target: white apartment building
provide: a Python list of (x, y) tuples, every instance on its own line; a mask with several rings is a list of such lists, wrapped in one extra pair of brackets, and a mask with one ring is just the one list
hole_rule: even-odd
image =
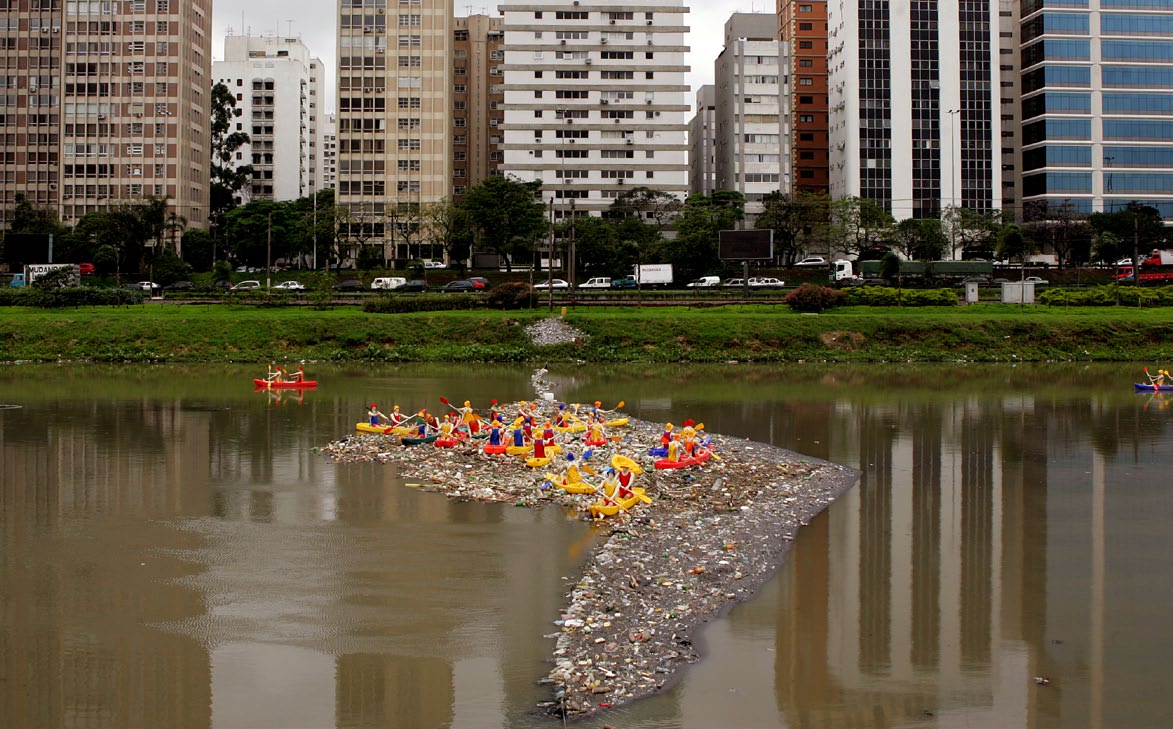
[(716, 87), (710, 83), (700, 87), (696, 93), (696, 111), (689, 123), (689, 194), (698, 194), (709, 195), (713, 192), (715, 183), (716, 99)]
[(688, 86), (686, 82), (686, 7), (683, 0), (594, 0), (580, 4), (547, 1), (501, 3), (504, 16), (505, 48), (505, 104), (503, 173), (524, 180), (542, 180), (544, 197), (554, 203), (554, 217), (568, 216), (572, 200), (579, 213), (600, 214), (627, 190), (643, 186), (684, 197), (688, 190)]
[(999, 2), (980, 0), (958, 4), (892, 4), (870, 0), (832, 0), (827, 4), (828, 24), (829, 189), (832, 197), (858, 196), (878, 202), (897, 219), (938, 217), (951, 206), (987, 211), (1002, 208), (1001, 65), (1014, 63), (999, 53)]
[(287, 201), (310, 195), (322, 186), (322, 119), (318, 101), (324, 98), (322, 64), (298, 38), (230, 35), (225, 38), (224, 59), (213, 63), (213, 78), (223, 84), (235, 95), (238, 114), (234, 130), (248, 133), (251, 142), (238, 149), (236, 163), (252, 165), (253, 175), (248, 199)]
[(773, 14), (734, 13), (726, 23), (724, 47), (715, 63), (715, 190), (740, 192), (746, 198), (746, 215), (751, 219), (763, 210), (760, 201), (767, 194), (783, 188), (783, 160), (788, 160), (781, 133), (780, 80), (781, 43), (775, 38), (777, 17)]
[(337, 146), (336, 115), (332, 113), (324, 115), (322, 138), (322, 181), (320, 189), (331, 189), (335, 188)]

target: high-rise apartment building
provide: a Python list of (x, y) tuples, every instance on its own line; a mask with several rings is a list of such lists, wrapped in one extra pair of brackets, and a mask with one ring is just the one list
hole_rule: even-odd
[(309, 195), (322, 187), (323, 167), (321, 157), (323, 146), (320, 102), (324, 97), (322, 64), (299, 39), (279, 37), (227, 36), (224, 46), (224, 60), (213, 63), (214, 82), (223, 83), (235, 97), (238, 110), (234, 129), (249, 134), (250, 142), (237, 151), (237, 163), (252, 165), (253, 177), (249, 190), (249, 200), (292, 200)]
[(544, 0), (537, 2), (504, 2), (500, 7), (504, 15), (505, 45), (505, 158), (502, 171), (523, 180), (542, 180), (544, 198), (553, 200), (555, 217), (568, 215), (573, 200), (578, 212), (601, 213), (628, 189), (644, 186), (683, 197), (688, 189), (687, 94), (685, 57), (686, 7), (683, 0), (596, 0), (580, 4)]
[(777, 0), (779, 37), (783, 44), (786, 63), (782, 74), (784, 78), (782, 107), (786, 124), (783, 134), (792, 138), (787, 155), (791, 171), (790, 186), (793, 191), (824, 193), (828, 192), (828, 106), (827, 77), (828, 24), (826, 0)]
[(352, 248), (365, 245), (381, 246), (385, 258), (407, 259), (419, 252), (412, 247), (417, 231), (404, 229), (423, 205), (447, 199), (451, 194), (452, 0), (338, 0), (338, 45), (336, 202), (349, 212), (339, 232)]
[(84, 2), (76, 0), (11, 1), (0, 3), (0, 146), (0, 227), (7, 226), (17, 194), (39, 207), (52, 208), (63, 222), (70, 225), (89, 212), (104, 210), (115, 204), (140, 201), (144, 196), (169, 197), (172, 210), (194, 227), (204, 227), (208, 216), (210, 53), (211, 0), (123, 0), (119, 2)]
[(988, 0), (963, 0), (957, 5), (938, 4), (935, 0), (917, 0), (903, 6), (880, 0), (831, 0), (828, 4), (829, 34), (829, 191), (833, 197), (856, 196), (877, 201), (898, 219), (939, 217), (950, 206), (981, 210), (1002, 208), (1000, 65), (998, 3)]
[(781, 134), (780, 103), (782, 48), (774, 33), (774, 15), (734, 12), (726, 23), (724, 48), (715, 62), (716, 109), (715, 156), (715, 190), (740, 192), (746, 198), (746, 213), (752, 217), (761, 212), (761, 201), (764, 196), (788, 186), (784, 184), (783, 172), (790, 144)]
[(455, 18), (453, 34), (453, 194), (456, 199), (468, 188), (476, 185), (497, 172), (503, 158), (504, 82), (502, 67), (504, 62), (502, 19), (481, 15)]
[(715, 188), (716, 100), (716, 87), (711, 84), (700, 86), (696, 93), (696, 111), (689, 123), (689, 194), (711, 195)]
[(1022, 198), (1024, 218), (1044, 216), (1048, 206), (1067, 204), (1082, 213), (1122, 208), (1134, 199), (1157, 208), (1165, 218), (1173, 217), (1173, 0), (1093, 0), (1089, 3), (1028, 0), (1021, 5), (1021, 65)]
[(336, 174), (336, 152), (337, 146), (336, 123), (336, 114), (330, 113), (324, 115), (322, 139), (322, 180), (320, 189), (334, 189)]

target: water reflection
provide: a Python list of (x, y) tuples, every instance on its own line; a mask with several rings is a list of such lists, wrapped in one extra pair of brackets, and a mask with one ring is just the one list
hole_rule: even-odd
[[(473, 381), (462, 370), (339, 368), (326, 372), (321, 390), (278, 398), (249, 391), (244, 369), (17, 367), (0, 372), (0, 402), (23, 405), (0, 413), (0, 717), (8, 726), (546, 726), (529, 712), (546, 693), (533, 682), (547, 671), (549, 622), (562, 605), (564, 582), (591, 545), (591, 533), (558, 512), (451, 502), (406, 486), (393, 467), (328, 464), (312, 449), (350, 429), (369, 401), (417, 407), (439, 399), (529, 398), (526, 369), (482, 368)], [(786, 566), (757, 598), (705, 630), (706, 658), (673, 691), (587, 722), (628, 727), (897, 726), (1167, 726), (1165, 648), (1173, 634), (1162, 613), (1169, 600), (1171, 416), (1162, 395), (1131, 395), (1127, 368), (859, 368), (645, 367), (554, 370), (568, 399), (626, 401), (628, 412), (653, 421), (704, 420), (708, 430), (758, 439), (859, 468), (861, 484), (803, 531)]]

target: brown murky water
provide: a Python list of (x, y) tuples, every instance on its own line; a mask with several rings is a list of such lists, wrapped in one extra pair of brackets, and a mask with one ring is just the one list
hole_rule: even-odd
[[(322, 386), (301, 396), (251, 392), (251, 368), (8, 366), (1, 374), (0, 420), (0, 725), (15, 727), (477, 727), (557, 726), (532, 710), (548, 694), (534, 682), (545, 674), (561, 598), (591, 544), (592, 531), (560, 512), (457, 503), (410, 488), (388, 466), (330, 464), (312, 449), (349, 431), (370, 401), (415, 408), (448, 399), (529, 398), (525, 368), (312, 368)], [(587, 727), (1153, 727), (1173, 725), (1173, 683), (1165, 664), (1173, 630), (1169, 625), (1173, 443), (1167, 401), (1129, 392), (1139, 366), (1082, 368), (818, 367), (643, 367), (554, 370), (566, 399), (625, 401), (630, 414), (658, 421), (697, 417), (712, 431), (749, 436), (861, 469), (862, 484), (802, 532), (789, 561), (756, 599), (709, 626), (702, 638), (707, 658), (663, 695), (581, 722)]]

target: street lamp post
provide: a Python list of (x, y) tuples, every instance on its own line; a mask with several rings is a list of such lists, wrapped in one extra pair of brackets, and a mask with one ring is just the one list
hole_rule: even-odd
[(951, 255), (956, 257), (956, 230), (959, 220), (959, 216), (957, 212), (956, 191), (956, 160), (958, 149), (955, 124), (959, 109), (946, 110), (950, 118), (950, 229)]

